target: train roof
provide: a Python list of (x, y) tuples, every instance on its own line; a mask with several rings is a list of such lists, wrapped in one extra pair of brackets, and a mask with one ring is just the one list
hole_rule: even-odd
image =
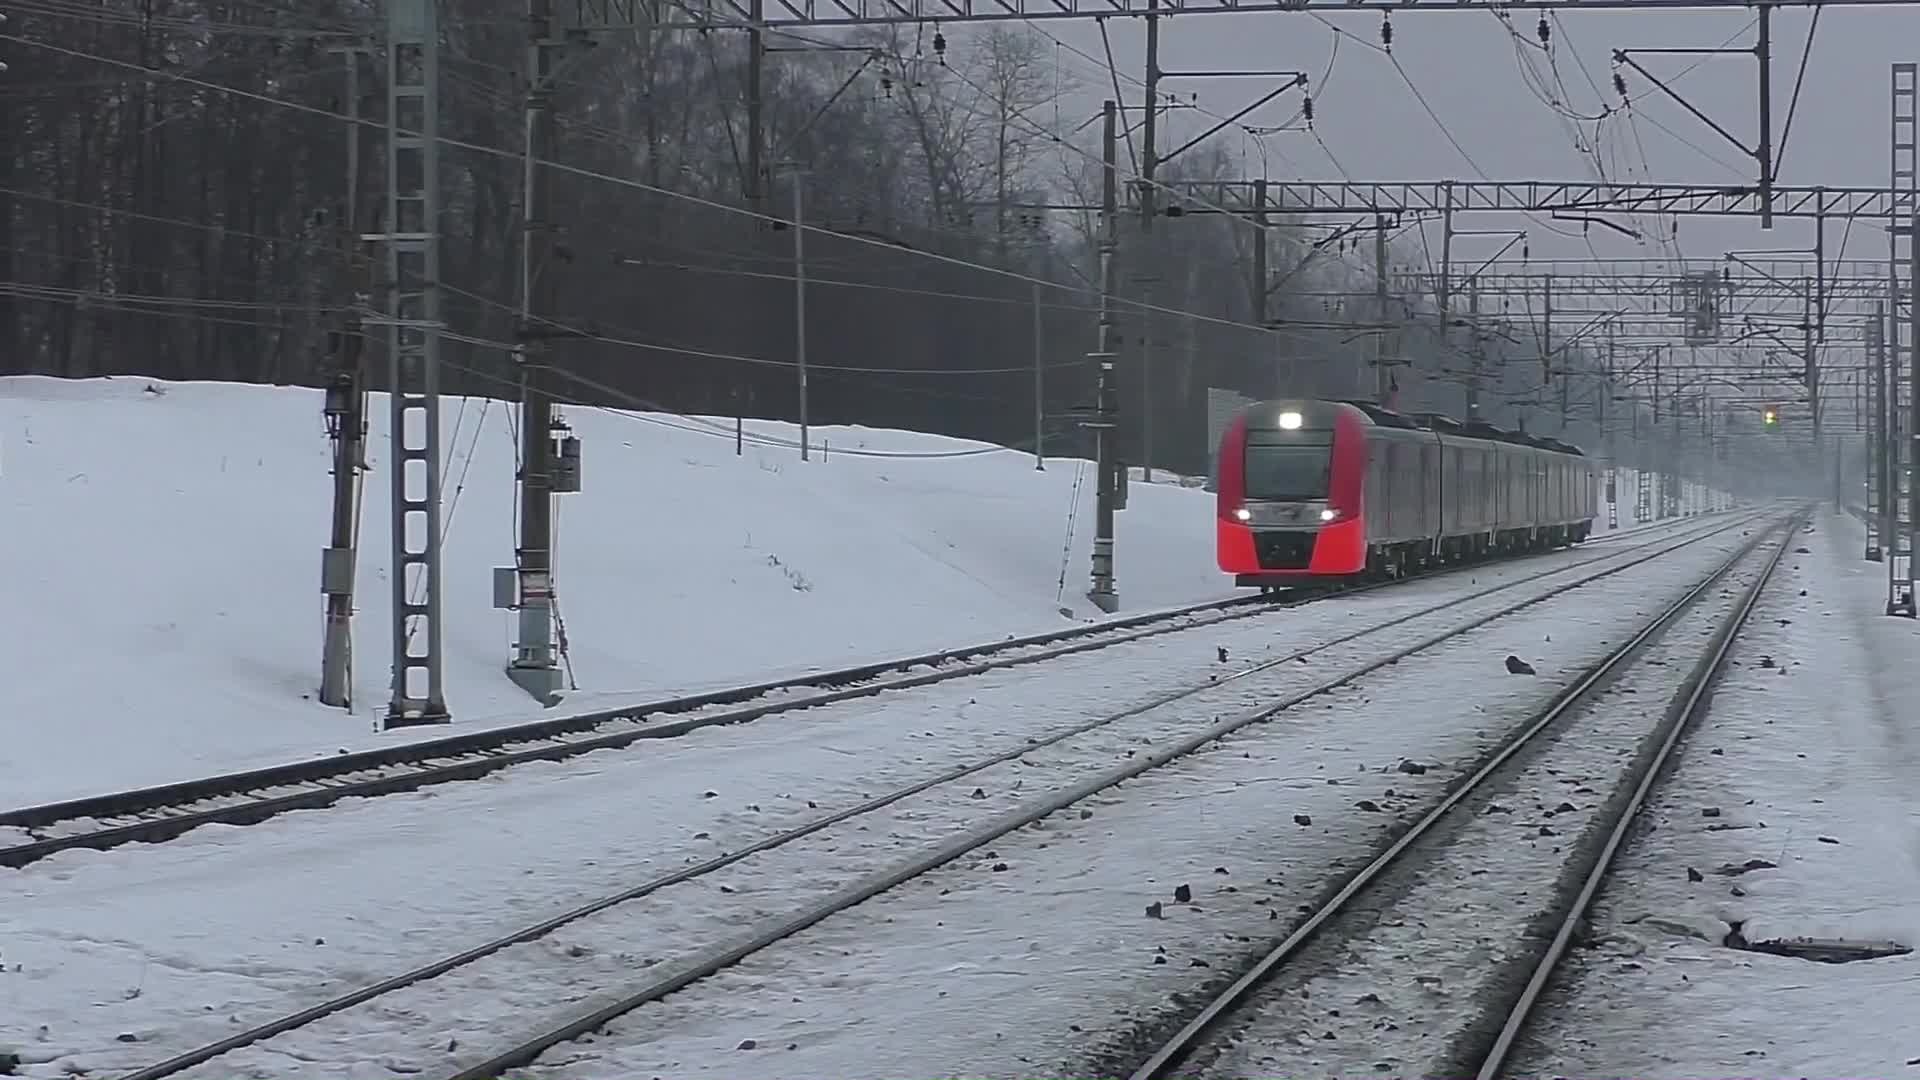
[(1378, 425), (1399, 428), (1411, 428), (1531, 447), (1577, 456), (1585, 456), (1579, 448), (1556, 439), (1500, 428), (1481, 420), (1462, 421), (1441, 413), (1425, 412), (1408, 415), (1384, 409), (1372, 403), (1349, 399), (1339, 402), (1356, 408)]
[(1404, 430), (1421, 430), (1523, 446), (1576, 456), (1586, 456), (1579, 448), (1556, 439), (1497, 427), (1483, 420), (1459, 420), (1441, 413), (1427, 412), (1406, 414), (1385, 408), (1373, 402), (1355, 399), (1278, 399), (1260, 402), (1248, 407), (1297, 409), (1311, 416), (1322, 413), (1327, 406), (1342, 406), (1355, 410), (1375, 426)]
[(1377, 426), (1405, 429), (1417, 429), (1421, 426), (1412, 418), (1369, 402), (1342, 398), (1338, 403), (1352, 407), (1360, 411)]

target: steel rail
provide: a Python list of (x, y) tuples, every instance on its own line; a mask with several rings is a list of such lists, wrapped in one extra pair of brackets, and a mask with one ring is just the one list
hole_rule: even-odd
[[(614, 1019), (704, 979), (826, 919), (948, 863), (992, 841), (1116, 785), (1188, 755), (1210, 743), (1494, 621), (1621, 572), (1741, 524), (1737, 522), (1654, 553), (1590, 575), (1478, 617), (1380, 657), (1272, 704), (1215, 724), (1156, 751), (1052, 793), (958, 835), (890, 869), (874, 874), (801, 912), (679, 965), (676, 970), (601, 1006), (522, 1041), (486, 1061), (455, 1073), (449, 1080), (500, 1080), (507, 1070), (527, 1067), (546, 1050), (594, 1031)], [(151, 1076), (135, 1075), (123, 1080), (155, 1080)], [(1758, 539), (1741, 548), (1749, 552)]]
[(1664, 733), (1655, 753), (1641, 765), (1639, 778), (1629, 799), (1623, 804), (1601, 850), (1595, 855), (1578, 892), (1567, 909), (1553, 938), (1535, 965), (1532, 975), (1508, 1010), (1507, 1018), (1476, 1073), (1476, 1080), (1497, 1080), (1518, 1038), (1533, 1015), (1546, 988), (1617, 857), (1644, 804), (1682, 738), (1705, 707), (1736, 638), (1752, 616), (1805, 515), (1790, 520), (1784, 538), (1759, 576), (1745, 593), (1683, 685), (1682, 693), (1662, 718)]
[(1131, 1073), (1128, 1080), (1164, 1080), (1171, 1069), (1185, 1059), (1219, 1020), (1245, 1002), (1257, 986), (1304, 947), (1327, 923), (1344, 912), (1349, 904), (1499, 769), (1569, 711), (1587, 702), (1595, 689), (1696, 603), (1777, 532), (1781, 537), (1779, 551), (1784, 551), (1801, 516), (1797, 513), (1785, 521), (1762, 531), (1701, 581), (1563, 690), (1476, 769), (1321, 905), (1305, 921), (1218, 994)]
[[(513, 946), (536, 940), (562, 927), (612, 907), (712, 873), (856, 817), (863, 816), (917, 794), (1080, 735), (1396, 627), (1506, 591), (1533, 584), (1551, 576), (1588, 567), (1613, 555), (1553, 569), (1515, 581), (1492, 585), (1467, 595), (1450, 598), (1384, 622), (1358, 629), (1221, 677), (1169, 690), (1121, 710), (1065, 727), (1061, 730), (943, 772), (764, 838), (742, 849), (652, 879), (644, 883), (575, 908), (498, 939), (251, 1028), (129, 1074), (119, 1080), (161, 1080), (232, 1051), (299, 1028), (374, 999), (439, 976)], [(1741, 524), (1737, 521), (1698, 536), (1688, 536), (1671, 545), (1569, 586), (1573, 587), (1642, 564)], [(1620, 554), (1632, 554), (1640, 548), (1630, 548)]]

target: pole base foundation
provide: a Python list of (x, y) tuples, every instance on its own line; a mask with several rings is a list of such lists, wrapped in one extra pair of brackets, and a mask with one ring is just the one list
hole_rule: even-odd
[(509, 666), (505, 670), (509, 678), (544, 707), (550, 707), (559, 703), (560, 673), (557, 667)]
[(429, 707), (418, 713), (408, 713), (389, 710), (382, 722), (382, 730), (444, 724), (449, 724), (453, 721), (450, 714), (443, 705), (435, 707)]
[(1090, 602), (1104, 613), (1111, 614), (1118, 610), (1118, 599), (1117, 594), (1111, 591), (1089, 591), (1086, 596)]

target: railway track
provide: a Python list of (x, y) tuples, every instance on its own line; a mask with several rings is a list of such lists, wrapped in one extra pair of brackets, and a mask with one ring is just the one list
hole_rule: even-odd
[[(1644, 803), (1692, 720), (1703, 710), (1729, 650), (1806, 517), (1805, 510), (1744, 546), (1713, 575), (1658, 615), (1543, 710), (1519, 726), (1440, 801), (1229, 982), (1162, 1026), (1172, 1032), (1145, 1040), (1151, 1053), (1107, 1056), (1096, 1071), (1133, 1080), (1312, 1073), (1499, 1077)], [(1728, 603), (1722, 585), (1742, 575), (1748, 582)]]
[[(343, 799), (381, 796), (481, 777), (525, 763), (554, 760), (832, 704), (1050, 661), (1132, 642), (1239, 621), (1314, 602), (1330, 594), (1317, 592), (1297, 597), (1242, 596), (1032, 636), (632, 706), (177, 783), (0, 812), (0, 867), (22, 867), (64, 851), (166, 841), (207, 824), (251, 825), (290, 811), (326, 807)], [(1662, 542), (1660, 537), (1731, 527), (1751, 518), (1739, 514), (1687, 522), (1676, 532), (1669, 523), (1623, 531), (1587, 543), (1605, 552), (1626, 540), (1638, 545)], [(1477, 562), (1404, 580), (1425, 581), (1485, 566)], [(1349, 597), (1401, 584), (1389, 582), (1336, 590)]]
[[(540, 1033), (459, 1070), (459, 1080), (481, 1080), (524, 1065), (544, 1051), (696, 982), (861, 902), (955, 860), (1132, 777), (1191, 754), (1209, 743), (1507, 615), (1639, 567), (1746, 523), (1737, 520), (1439, 602), (1208, 682), (1168, 692), (1124, 710), (1074, 724), (950, 768), (694, 866), (670, 872), (465, 951), (230, 1035), (127, 1074), (123, 1080), (226, 1075), (284, 1056), (310, 1061), (359, 1044), (382, 1017), (459, 1016), (459, 1002), (511, 984), (517, 997), (569, 1014)], [(648, 967), (661, 972), (641, 986), (605, 996), (597, 982), (632, 978), (633, 963), (610, 966), (553, 961), (580, 955), (551, 941), (560, 931), (579, 932), (589, 924), (638, 950), (646, 939), (668, 941), (684, 955)], [(404, 1032), (415, 1044), (380, 1057), (384, 1067), (413, 1071), (443, 1068), (449, 1057), (472, 1063), (476, 1053), (451, 1047), (484, 1046), (498, 1034), (477, 1021), (454, 1033), (439, 1027)], [(777, 879), (796, 868), (808, 868), (816, 879), (823, 866), (846, 885), (787, 912), (765, 912), (775, 900), (727, 897), (738, 886)], [(858, 839), (878, 832), (922, 847), (909, 860)], [(1231, 717), (1194, 730), (1200, 710)], [(1048, 794), (1020, 804), (1022, 782)], [(1151, 753), (1136, 753), (1145, 743), (1163, 743)]]

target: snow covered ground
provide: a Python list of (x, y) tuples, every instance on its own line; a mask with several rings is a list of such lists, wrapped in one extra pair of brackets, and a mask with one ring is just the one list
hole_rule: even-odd
[[(166, 845), (62, 854), (0, 879), (0, 1042), (19, 1046), (30, 1076), (54, 1076), (73, 1064), (112, 1074), (525, 926), (560, 910), (712, 857), (991, 750), (1023, 747), (1030, 739), (1164, 689), (1327, 640), (1344, 630), (1405, 619), (1441, 599), (1617, 549), (1607, 544), (1275, 615), (949, 684), (811, 710), (779, 724), (706, 730), (635, 754), (601, 753), (559, 764), (530, 766), (481, 781), (284, 816), (252, 828), (205, 828)], [(618, 986), (815, 895), (925, 839), (927, 809), (850, 825), (808, 859), (768, 860), (758, 873), (729, 873), (647, 903), (620, 934), (560, 934), (503, 960), (570, 964), (579, 986)], [(377, 1013), (378, 1030), (317, 1027), (306, 1062), (270, 1046), (206, 1066), (194, 1075), (341, 1076), (343, 1057), (392, 1076), (385, 1054), (411, 1056), (418, 1033), (433, 1025), (472, 1053), (562, 1002), (516, 997), (513, 979), (495, 979), (457, 1001), (435, 1002), (430, 992)], [(1281, 756), (1311, 756), (1333, 774), (1401, 749), (1435, 751), (1494, 697), (1438, 683), (1371, 726), (1353, 724), (1369, 700), (1364, 689), (1302, 718), (1311, 737)], [(1530, 614), (1527, 628), (1476, 649), (1521, 651), (1542, 667), (1539, 692), (1577, 667), (1577, 656), (1633, 612), (1711, 559), (1703, 553), (1663, 557), (1612, 579), (1614, 603), (1595, 603), (1595, 593)], [(1153, 837), (1148, 816), (1100, 813), (1072, 842), (1076, 860), (1096, 859), (1111, 830), (1152, 845), (1151, 860), (1171, 859), (1178, 840)], [(1357, 792), (1321, 783), (1302, 757), (1312, 790), (1264, 782), (1250, 786), (1316, 813), (1338, 815)], [(1023, 766), (980, 778), (982, 812), (1030, 798), (1043, 762), (1023, 790)], [(1160, 733), (1204, 725), (1235, 703), (1206, 700), (1156, 721)], [(1266, 811), (1252, 803), (1208, 844), (1245, 845)], [(1020, 877), (1048, 865), (1030, 849), (1042, 833), (1002, 850)], [(1346, 823), (1316, 831), (1344, 837), (1380, 819), (1349, 814)], [(1164, 788), (1168, 798), (1192, 794), (1192, 777)], [(1294, 678), (1324, 677), (1330, 657)], [(1725, 550), (1741, 529), (1701, 546)], [(555, 986), (550, 977), (526, 983), (532, 993)], [(1410, 661), (1393, 670), (1413, 678), (1423, 670)], [(1117, 910), (1138, 909), (1125, 889)]]
[(1717, 1076), (1903, 1076), (1920, 1066), (1920, 954), (1837, 965), (1731, 950), (1720, 945), (1735, 921), (1748, 941), (1795, 937), (1889, 940), (1920, 948), (1920, 733), (1910, 705), (1920, 693), (1920, 624), (1883, 615), (1885, 566), (1861, 560), (1865, 530), (1852, 518), (1825, 513), (1782, 567), (1783, 587), (1769, 592), (1730, 657), (1733, 669), (1648, 810), (1657, 827), (1631, 842), (1597, 907), (1594, 951), (1574, 950), (1561, 991), (1548, 1004), (1553, 1021), (1538, 1028), (1512, 1066), (1519, 1075), (1686, 1077)]
[[(384, 399), (376, 397), (361, 558), (354, 714), (314, 702), (321, 633), (318, 550), (325, 544), (331, 478), (317, 391), (124, 379), (0, 378), (0, 518), (11, 593), (0, 614), (0, 648), (16, 674), (0, 684), (0, 805), (10, 807), (448, 733), (443, 727), (376, 735), (372, 718), (386, 703), (388, 593)], [(1029, 455), (908, 432), (816, 427), (829, 451), (803, 466), (788, 425), (752, 422), (745, 454), (735, 457), (730, 422), (575, 409), (568, 416), (585, 442), (585, 492), (561, 499), (557, 579), (579, 692), (560, 708), (590, 709), (1050, 629), (1098, 614), (1082, 599), (1093, 505), (1088, 470), (1062, 459), (1037, 472)], [(512, 641), (510, 614), (491, 609), (491, 567), (511, 563), (513, 449), (505, 406), (476, 399), (445, 403), (447, 521), (444, 651), (456, 731), (532, 718), (540, 711), (502, 673)], [(1210, 494), (1172, 484), (1136, 485), (1119, 523), (1117, 579), (1126, 612), (1198, 602), (1233, 592), (1213, 565)], [(1618, 492), (1620, 527), (1632, 528), (1636, 474), (1622, 471)]]

